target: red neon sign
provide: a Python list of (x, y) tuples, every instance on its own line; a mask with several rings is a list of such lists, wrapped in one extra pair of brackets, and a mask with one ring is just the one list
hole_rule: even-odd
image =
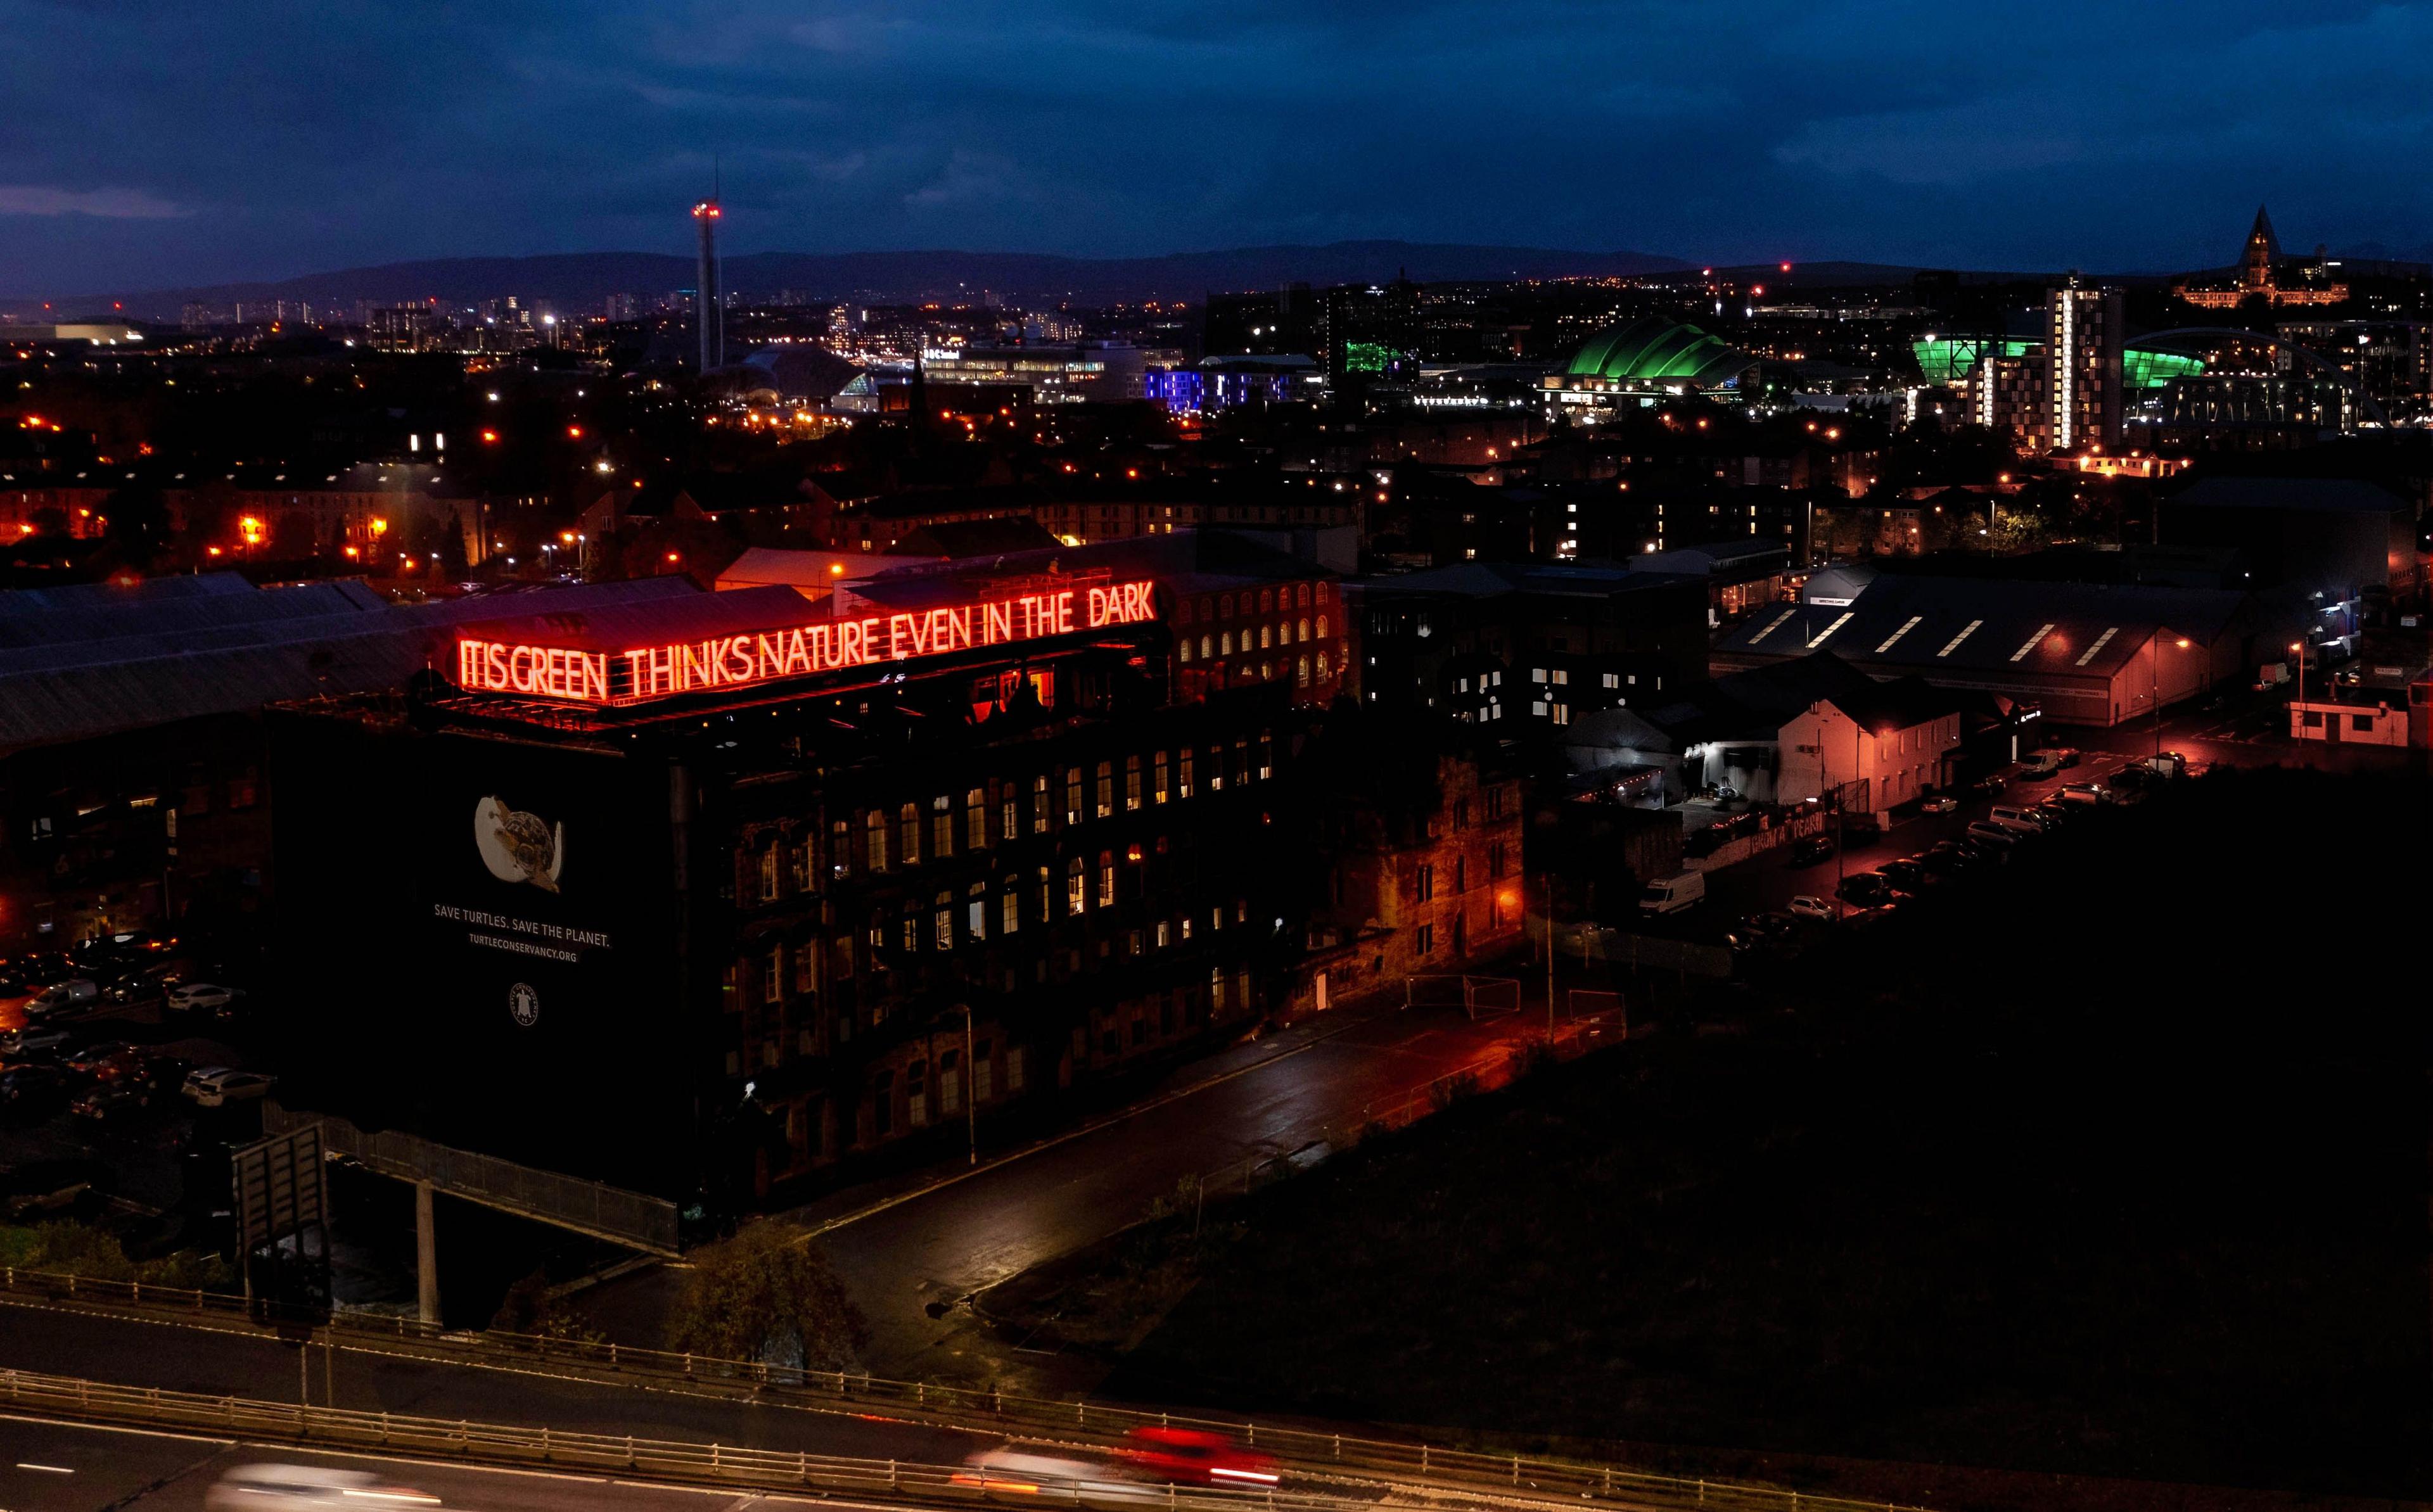
[(1153, 620), (1153, 582), (1140, 581), (1027, 594), (907, 613), (819, 620), (687, 641), (610, 651), (458, 637), (456, 684), (465, 689), (597, 705), (616, 705), (757, 684)]

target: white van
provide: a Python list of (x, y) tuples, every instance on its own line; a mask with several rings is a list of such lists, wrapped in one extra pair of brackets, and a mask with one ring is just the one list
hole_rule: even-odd
[(30, 1021), (63, 1013), (94, 1003), (99, 997), (97, 983), (86, 978), (75, 978), (50, 985), (26, 1002), (24, 1008), (25, 1016)]
[(2041, 818), (2029, 809), (2007, 806), (1996, 806), (1989, 810), (1988, 822), (2000, 828), (2020, 835), (2042, 835), (2045, 831), (2045, 824)]
[(1642, 891), (1639, 906), (1643, 913), (1663, 914), (1681, 911), (1702, 901), (1706, 893), (1705, 875), (1699, 872), (1691, 872), (1649, 882)]

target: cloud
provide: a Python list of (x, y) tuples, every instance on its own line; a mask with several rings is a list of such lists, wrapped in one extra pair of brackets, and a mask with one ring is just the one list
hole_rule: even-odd
[(171, 219), (185, 216), (192, 212), (141, 190), (111, 187), (85, 191), (70, 191), (49, 186), (0, 185), (0, 214), (41, 216), (81, 215), (118, 220)]

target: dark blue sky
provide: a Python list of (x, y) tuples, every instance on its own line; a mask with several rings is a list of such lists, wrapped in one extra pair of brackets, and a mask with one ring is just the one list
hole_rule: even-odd
[(1625, 249), (1721, 261), (1840, 257), (1982, 267), (2172, 268), (2229, 262), (2260, 199), (2292, 247), (2433, 242), (2433, 16), (2416, 5), (2263, 3), (1670, 0), (579, 0), (382, 5), (364, 0), (0, 0), (0, 295), (211, 281), (433, 256), (603, 249), (686, 250), (686, 207), (723, 159), (732, 250), (956, 247), (1122, 254), (1370, 236)]

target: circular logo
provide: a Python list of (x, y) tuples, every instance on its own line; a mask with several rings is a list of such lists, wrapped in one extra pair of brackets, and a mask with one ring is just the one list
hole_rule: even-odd
[(529, 984), (519, 982), (511, 988), (508, 996), (511, 1016), (519, 1027), (531, 1028), (536, 1023), (539, 1012), (538, 994)]

